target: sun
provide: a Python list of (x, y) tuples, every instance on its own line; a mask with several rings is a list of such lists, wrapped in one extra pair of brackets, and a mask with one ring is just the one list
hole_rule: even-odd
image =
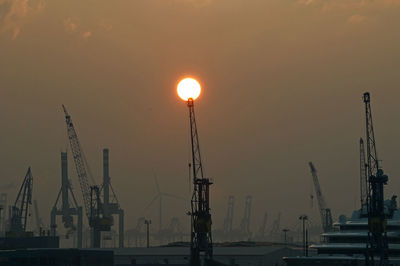
[(200, 95), (201, 91), (201, 87), (199, 83), (199, 82), (192, 78), (186, 78), (182, 80), (178, 84), (177, 88), (177, 92), (179, 96), (182, 100), (187, 101), (190, 99), (195, 100)]

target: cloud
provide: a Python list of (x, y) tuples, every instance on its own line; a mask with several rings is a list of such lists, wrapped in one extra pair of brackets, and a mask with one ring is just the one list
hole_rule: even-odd
[[(85, 40), (86, 40), (90, 39), (93, 35), (94, 33), (103, 32), (108, 32), (112, 30), (113, 26), (111, 25), (111, 21), (103, 19), (99, 21), (101, 22), (95, 23), (85, 23), (85, 22), (84, 18), (81, 22), (81, 19), (76, 17), (69, 17), (65, 19), (64, 19), (63, 23), (65, 32), (72, 35), (77, 36)], [(85, 24), (90, 24), (88, 25)]]
[(82, 38), (86, 40), (90, 38), (92, 36), (92, 32), (88, 31), (87, 31), (83, 33), (82, 34)]
[(357, 14), (353, 14), (355, 15), (350, 16), (347, 21), (348, 22), (354, 24), (359, 24), (365, 22), (366, 18), (366, 16), (364, 16)]
[(400, 0), (297, 0), (297, 4), (308, 6), (312, 6), (320, 8), (324, 11), (329, 11), (337, 9), (361, 9), (384, 8), (389, 8), (397, 6), (400, 6)]
[(313, 3), (315, 1), (311, 0), (298, 0), (298, 3), (304, 5), (309, 5)]
[(79, 24), (79, 19), (75, 18), (68, 18), (64, 19), (64, 27), (65, 31), (69, 33), (73, 33), (77, 31)]
[(197, 8), (200, 8), (205, 7), (210, 5), (215, 1), (211, 0), (173, 0), (176, 2), (182, 4), (188, 4), (193, 6)]
[(79, 18), (74, 17), (70, 17), (65, 19), (64, 20), (64, 27), (65, 31), (69, 34), (74, 34), (72, 35), (80, 36), (82, 39), (87, 40), (92, 36), (92, 31), (87, 29), (82, 29), (82, 26)]
[(113, 27), (112, 26), (110, 22), (109, 21), (101, 20), (101, 21), (98, 26), (99, 26), (100, 29), (107, 32), (112, 30)]
[(12, 39), (15, 40), (19, 35), (23, 26), (33, 17), (42, 11), (45, 7), (45, 0), (0, 0), (0, 33), (6, 33), (10, 32), (12, 35)]
[(296, 0), (296, 4), (304, 7), (305, 8), (312, 8), (317, 11), (321, 12), (328, 15), (330, 14), (341, 15), (338, 17), (343, 17), (344, 22), (351, 24), (363, 24), (367, 23), (376, 22), (383, 19), (385, 14), (391, 10), (396, 8), (399, 9), (400, 7), (400, 0)]

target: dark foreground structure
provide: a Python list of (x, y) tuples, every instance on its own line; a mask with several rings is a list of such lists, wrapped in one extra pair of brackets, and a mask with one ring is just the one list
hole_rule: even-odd
[(59, 237), (53, 237), (45, 236), (35, 237), (31, 236), (33, 237), (10, 237), (0, 238), (0, 250), (26, 249), (27, 248), (59, 248)]
[[(299, 256), (302, 252), (300, 248), (294, 248), (281, 245), (272, 245), (270, 246), (244, 247), (214, 247), (213, 261), (215, 262), (208, 265), (224, 265), (247, 266), (267, 266), (272, 265), (280, 266), (285, 265), (282, 259), (283, 256)], [(156, 247), (152, 248), (132, 248), (116, 249), (114, 250), (115, 258), (115, 266), (141, 265), (139, 266), (150, 265), (154, 266), (161, 265), (189, 265), (190, 255), (190, 250), (186, 247)]]
[(107, 250), (70, 249), (28, 249), (24, 250), (8, 250), (0, 251), (0, 266), (76, 266), (114, 266), (114, 256), (113, 251)]
[(363, 96), (366, 118), (366, 145), (364, 150), (364, 143), (362, 139), (360, 141), (360, 186), (361, 204), (360, 209), (354, 212), (350, 219), (343, 215), (339, 216), (339, 222), (335, 223), (331, 230), (326, 230), (322, 235), (324, 241), (320, 244), (310, 246), (317, 250), (318, 255), (310, 257), (306, 254), (302, 257), (285, 257), (288, 266), (299, 266), (306, 265), (310, 266), (319, 265), (364, 265), (371, 266), (375, 265), (386, 266), (400, 265), (400, 210), (397, 204), (397, 196), (393, 195), (390, 199), (385, 200), (384, 193), (384, 186), (387, 185), (389, 178), (383, 171), (377, 156), (376, 145), (374, 134), (370, 101), (370, 95), (367, 91)]

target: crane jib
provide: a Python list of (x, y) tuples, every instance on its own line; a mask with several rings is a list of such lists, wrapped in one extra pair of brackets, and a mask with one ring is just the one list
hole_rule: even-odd
[(90, 196), (91, 192), (90, 191), (90, 187), (86, 170), (83, 158), (79, 141), (74, 127), (70, 116), (67, 111), (64, 105), (63, 107), (65, 114), (67, 127), (67, 131), (71, 149), (73, 156), (80, 185), (83, 199), (85, 207), (85, 212), (89, 220), (91, 215), (90, 210), (91, 205)]

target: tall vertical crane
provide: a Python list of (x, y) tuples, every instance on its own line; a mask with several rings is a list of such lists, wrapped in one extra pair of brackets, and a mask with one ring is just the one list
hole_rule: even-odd
[[(56, 235), (56, 230), (57, 226), (56, 222), (56, 218), (58, 215), (62, 216), (62, 220), (64, 227), (67, 231), (66, 237), (68, 238), (70, 234), (76, 232), (77, 236), (77, 242), (76, 246), (79, 248), (82, 248), (82, 236), (83, 218), (82, 207), (78, 205), (74, 194), (72, 188), (71, 184), (68, 177), (68, 161), (67, 152), (61, 152), (61, 187), (54, 205), (51, 211), (50, 217), (50, 225), (51, 235), (54, 236)], [(76, 225), (73, 220), (73, 216), (77, 217)], [(61, 205), (59, 203), (61, 197)], [(72, 200), (69, 200), (71, 196)]]
[(209, 179), (204, 177), (202, 162), (201, 158), (199, 140), (194, 109), (194, 102), (192, 98), (188, 98), (187, 103), (189, 109), (191, 140), (193, 184), (194, 186), (191, 202), (191, 244), (190, 249), (191, 253), (190, 262), (191, 266), (201, 266), (201, 254), (204, 253), (205, 260), (212, 260), (213, 254), (213, 250), (211, 228), (212, 223), (210, 209), (209, 188), (212, 183)]
[(35, 218), (36, 231), (38, 235), (40, 235), (42, 234), (42, 230), (44, 227), (44, 225), (40, 215), (39, 209), (38, 205), (37, 200), (33, 200), (33, 202)]
[(67, 127), (67, 131), (71, 149), (73, 156), (80, 186), (84, 203), (85, 211), (91, 230), (91, 246), (95, 248), (100, 248), (101, 240), (101, 231), (110, 231), (113, 224), (113, 219), (109, 216), (105, 216), (100, 194), (100, 189), (98, 185), (89, 185), (88, 174), (86, 169), (87, 165), (84, 159), (82, 150), (79, 142), (78, 137), (71, 119), (71, 117), (68, 113), (64, 105), (63, 106)]
[(6, 236), (11, 237), (18, 237), (25, 236), (27, 232), (26, 233), (27, 225), (27, 221), (29, 214), (29, 206), (32, 205), (33, 178), (30, 167), (29, 167), (23, 181), (14, 204), (11, 208), (10, 219), (10, 226), (9, 230), (6, 234)]
[(118, 227), (119, 231), (118, 235), (119, 245), (120, 249), (124, 247), (124, 210), (120, 206), (115, 192), (111, 184), (111, 178), (109, 174), (109, 149), (103, 149), (103, 182), (101, 190), (103, 193), (103, 212), (104, 210), (103, 216), (110, 220), (113, 219), (113, 215), (118, 215), (118, 219), (119, 225)]
[(368, 191), (367, 167), (365, 155), (365, 150), (363, 138), (360, 138), (360, 186), (360, 192), (361, 210), (367, 203), (367, 189)]
[(241, 221), (240, 228), (241, 233), (246, 239), (247, 240), (251, 237), (250, 226), (251, 211), (252, 203), (252, 196), (248, 195), (249, 196), (246, 196), (244, 212), (244, 215)]
[(332, 230), (332, 224), (333, 224), (331, 212), (330, 208), (327, 208), (325, 200), (322, 194), (317, 174), (317, 172), (312, 162), (308, 162), (311, 170), (315, 191), (317, 197), (318, 203), (321, 219), (322, 227), (324, 232), (328, 232)]
[(3, 235), (5, 234), (7, 228), (6, 227), (7, 223), (6, 218), (6, 212), (8, 203), (7, 196), (8, 198), (8, 194), (6, 193), (0, 193), (0, 234)]
[(261, 240), (266, 240), (264, 239), (265, 237), (265, 231), (268, 219), (268, 213), (266, 212), (265, 211), (262, 222), (258, 231), (258, 238)]
[(229, 196), (228, 201), (228, 207), (226, 216), (224, 220), (223, 228), (223, 232), (225, 236), (227, 236), (232, 233), (233, 227), (234, 208), (235, 198), (234, 196)]
[(386, 217), (384, 211), (384, 185), (386, 185), (388, 181), (388, 177), (383, 171), (379, 164), (376, 147), (372, 117), (372, 112), (370, 102), (370, 94), (367, 92), (363, 94), (363, 100), (365, 105), (366, 123), (366, 137), (367, 159), (367, 166), (368, 188), (367, 196), (368, 216), (369, 231), (368, 236), (368, 251), (366, 255), (366, 265), (375, 265), (374, 256), (378, 255), (380, 259), (380, 265), (388, 265), (388, 246), (386, 230)]
[(276, 238), (276, 236), (280, 231), (280, 225), (281, 213), (279, 212), (277, 217), (276, 220), (273, 221), (270, 232), (270, 237), (272, 238)]

